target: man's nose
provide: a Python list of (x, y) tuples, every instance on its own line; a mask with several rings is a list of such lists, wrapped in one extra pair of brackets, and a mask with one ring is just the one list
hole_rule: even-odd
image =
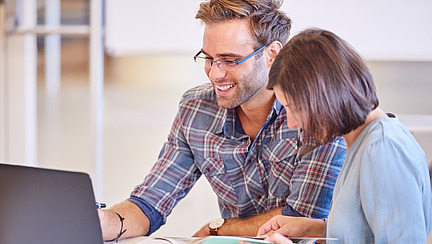
[(208, 71), (207, 76), (208, 74), (209, 79), (213, 81), (218, 79), (223, 78), (226, 76), (226, 71), (222, 69), (218, 66), (216, 62), (215, 61)]

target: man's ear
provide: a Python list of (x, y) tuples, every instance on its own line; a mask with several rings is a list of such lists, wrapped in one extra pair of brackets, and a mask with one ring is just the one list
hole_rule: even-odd
[(268, 45), (267, 50), (267, 67), (271, 67), (278, 53), (279, 53), (283, 46), (281, 42), (278, 41), (274, 41)]

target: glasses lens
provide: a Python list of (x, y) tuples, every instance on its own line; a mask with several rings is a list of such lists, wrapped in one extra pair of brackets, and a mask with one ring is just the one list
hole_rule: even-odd
[[(215, 65), (216, 65), (221, 69), (226, 70), (230, 70), (234, 69), (237, 65), (237, 61), (233, 60), (216, 60), (218, 61), (213, 61)], [(212, 65), (212, 60), (203, 56), (197, 55), (199, 56), (194, 56), (194, 59), (197, 65), (204, 68), (213, 66)]]
[(197, 65), (199, 65), (201, 67), (205, 67), (206, 63), (206, 59), (205, 57), (195, 56), (194, 59)]
[(224, 70), (233, 70), (237, 65), (236, 61), (232, 60), (221, 60), (219, 61), (220, 65), (219, 67)]

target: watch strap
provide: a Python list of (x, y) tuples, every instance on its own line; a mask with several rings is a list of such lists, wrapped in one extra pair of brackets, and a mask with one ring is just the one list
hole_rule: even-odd
[(217, 236), (218, 235), (217, 232), (218, 228), (210, 228), (210, 235), (213, 236)]

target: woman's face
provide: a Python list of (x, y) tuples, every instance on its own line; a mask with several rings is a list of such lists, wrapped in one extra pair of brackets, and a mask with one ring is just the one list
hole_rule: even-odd
[(300, 120), (300, 114), (296, 111), (295, 107), (296, 106), (289, 101), (288, 101), (283, 91), (278, 84), (273, 89), (278, 100), (281, 104), (285, 107), (287, 116), (287, 124), (289, 128), (293, 129), (299, 127), (301, 127)]

